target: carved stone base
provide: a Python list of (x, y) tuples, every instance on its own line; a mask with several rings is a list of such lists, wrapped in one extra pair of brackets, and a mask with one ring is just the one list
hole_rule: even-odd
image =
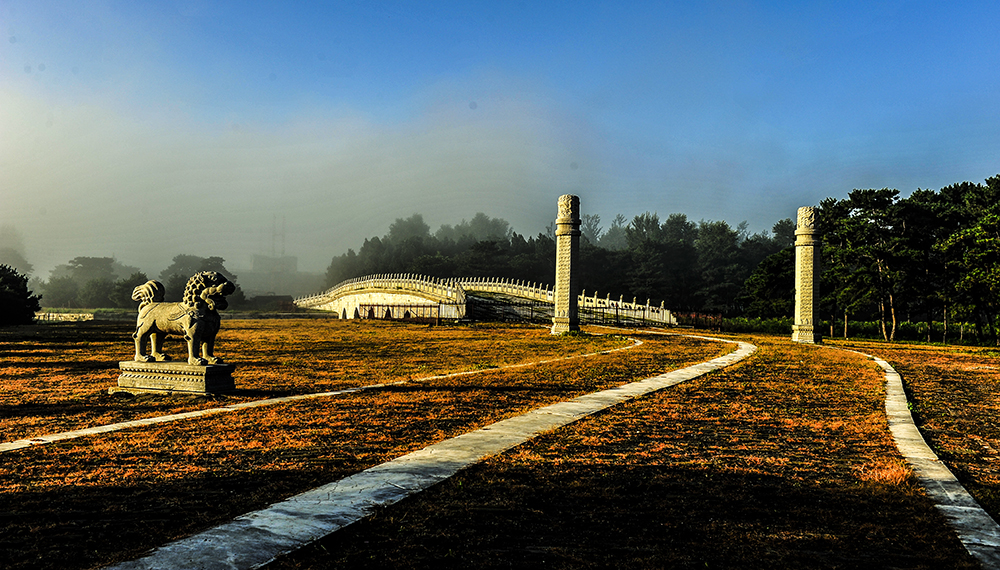
[(822, 344), (822, 335), (811, 325), (792, 325), (792, 342), (819, 344)]
[(578, 322), (566, 317), (553, 317), (553, 325), (551, 328), (551, 335), (560, 334), (566, 332), (578, 331), (580, 330)]
[(173, 393), (196, 394), (223, 393), (235, 390), (235, 385), (232, 374), (235, 369), (235, 364), (222, 364), (199, 366), (176, 362), (150, 362), (122, 361), (118, 365), (122, 371), (118, 379), (118, 388), (109, 388), (109, 393), (126, 392), (135, 394), (146, 393), (168, 394)]

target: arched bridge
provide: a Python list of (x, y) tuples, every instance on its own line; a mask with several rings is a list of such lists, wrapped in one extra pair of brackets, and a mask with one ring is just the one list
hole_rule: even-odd
[[(443, 279), (411, 274), (380, 274), (346, 280), (322, 293), (295, 299), (297, 307), (335, 312), (341, 318), (394, 318), (464, 319), (469, 317), (485, 304), (495, 303), (523, 314), (527, 311), (538, 317), (551, 316), (554, 294), (550, 286), (503, 278), (465, 278)], [(667, 325), (676, 325), (677, 321), (662, 303), (658, 306), (625, 301), (621, 296), (616, 300), (609, 295), (600, 298), (596, 292), (589, 297), (585, 291), (578, 296), (578, 306), (581, 322), (631, 322)]]

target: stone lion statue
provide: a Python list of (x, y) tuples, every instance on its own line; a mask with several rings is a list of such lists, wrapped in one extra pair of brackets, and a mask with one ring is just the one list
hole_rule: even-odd
[[(140, 302), (136, 330), (133, 335), (136, 350), (134, 360), (139, 362), (170, 361), (170, 357), (162, 352), (163, 339), (168, 335), (180, 335), (186, 340), (188, 349), (188, 363), (194, 365), (221, 364), (222, 360), (214, 355), (214, 345), (221, 321), (218, 311), (228, 308), (228, 303), (224, 297), (235, 292), (235, 285), (218, 272), (209, 271), (196, 274), (187, 282), (182, 301), (178, 303), (164, 303), (164, 286), (154, 279), (135, 288), (131, 299)], [(147, 342), (152, 339), (151, 353), (146, 353)]]

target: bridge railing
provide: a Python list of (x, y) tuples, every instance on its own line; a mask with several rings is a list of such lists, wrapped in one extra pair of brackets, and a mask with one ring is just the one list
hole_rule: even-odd
[(599, 313), (609, 316), (613, 315), (634, 322), (644, 321), (659, 323), (667, 325), (676, 325), (677, 321), (671, 312), (666, 309), (663, 302), (658, 306), (651, 304), (649, 299), (643, 304), (638, 303), (636, 297), (630, 302), (625, 301), (622, 295), (615, 301), (608, 293), (602, 299), (595, 290), (593, 296), (588, 296), (584, 289), (578, 299), (578, 309), (582, 312), (590, 312)]
[[(658, 306), (650, 304), (649, 298), (641, 305), (634, 297), (631, 302), (625, 301), (623, 295), (614, 301), (609, 294), (602, 298), (595, 292), (593, 296), (587, 296), (586, 291), (582, 291), (578, 298), (578, 310), (586, 311), (627, 319), (631, 322), (646, 321), (676, 326), (677, 322), (670, 311), (666, 309), (663, 302)], [(503, 294), (548, 303), (554, 303), (554, 292), (549, 285), (503, 278), (458, 278), (458, 283), (467, 291), (474, 291)]]
[(505, 278), (476, 278), (467, 277), (457, 279), (458, 284), (465, 290), (509, 295), (542, 302), (554, 303), (554, 293), (549, 285)]
[(296, 298), (294, 302), (297, 306), (307, 308), (322, 305), (342, 296), (353, 293), (365, 291), (386, 291), (397, 290), (423, 293), (450, 303), (462, 303), (466, 301), (464, 292), (454, 279), (444, 279), (414, 274), (378, 274), (345, 280), (321, 293)]
[[(357, 292), (397, 290), (411, 292), (420, 292), (450, 303), (466, 303), (466, 291), (500, 294), (548, 303), (554, 303), (554, 292), (550, 285), (506, 278), (490, 278), (468, 277), (445, 279), (413, 274), (379, 274), (346, 280), (317, 295), (299, 297), (294, 301), (297, 306), (309, 308), (322, 305), (342, 296)], [(646, 321), (675, 326), (678, 322), (662, 302), (659, 306), (651, 305), (649, 299), (642, 305), (634, 298), (629, 303), (621, 296), (615, 301), (608, 293), (602, 299), (596, 292), (590, 297), (583, 290), (578, 298), (578, 307), (580, 311), (627, 317), (632, 321)]]

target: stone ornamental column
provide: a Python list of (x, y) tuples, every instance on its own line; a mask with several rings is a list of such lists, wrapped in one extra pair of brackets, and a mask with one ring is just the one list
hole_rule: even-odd
[(556, 257), (556, 267), (552, 334), (579, 330), (578, 309), (578, 284), (574, 269), (579, 263), (579, 244), (580, 234), (579, 197), (572, 195), (561, 195), (558, 201), (558, 216), (555, 221)]
[(811, 207), (802, 207), (798, 209), (795, 248), (795, 304), (794, 323), (792, 329), (792, 341), (804, 343), (821, 343), (822, 337), (818, 330), (818, 312), (820, 261), (820, 241), (816, 238), (815, 217), (815, 209)]

